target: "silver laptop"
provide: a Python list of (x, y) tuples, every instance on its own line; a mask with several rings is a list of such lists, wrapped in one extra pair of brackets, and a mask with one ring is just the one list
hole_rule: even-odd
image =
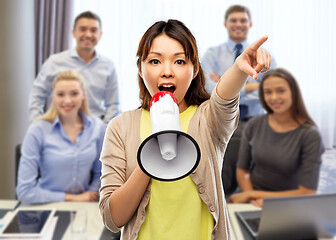
[(291, 197), (271, 198), (264, 199), (263, 208), (259, 211), (249, 211), (235, 212), (238, 218), (246, 228), (252, 237), (260, 240), (273, 239), (271, 240), (282, 239), (307, 239), (328, 238), (336, 236), (336, 194), (319, 194), (315, 195), (307, 195)]

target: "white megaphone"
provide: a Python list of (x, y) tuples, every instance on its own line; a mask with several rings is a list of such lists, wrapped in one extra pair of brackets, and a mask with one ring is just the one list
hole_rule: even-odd
[(200, 150), (198, 145), (194, 139), (189, 135), (181, 131), (179, 112), (177, 101), (173, 94), (169, 92), (162, 91), (157, 93), (153, 96), (150, 104), (151, 130), (151, 135), (143, 141), (138, 150), (137, 157), (138, 163), (143, 172), (152, 178), (162, 181), (172, 181), (184, 178), (194, 171), (198, 165), (200, 160)]

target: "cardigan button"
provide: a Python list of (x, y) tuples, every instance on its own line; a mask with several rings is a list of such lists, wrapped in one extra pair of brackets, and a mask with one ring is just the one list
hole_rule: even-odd
[(204, 186), (203, 188), (202, 186), (198, 188), (199, 193), (202, 194), (205, 192)]
[(213, 212), (216, 210), (214, 206), (210, 206), (210, 211)]

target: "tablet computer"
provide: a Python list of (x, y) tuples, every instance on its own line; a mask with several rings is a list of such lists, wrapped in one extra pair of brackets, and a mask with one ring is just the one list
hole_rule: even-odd
[(0, 231), (0, 237), (3, 238), (42, 238), (47, 230), (49, 224), (55, 213), (55, 209), (17, 209), (8, 220), (4, 225), (4, 226)]

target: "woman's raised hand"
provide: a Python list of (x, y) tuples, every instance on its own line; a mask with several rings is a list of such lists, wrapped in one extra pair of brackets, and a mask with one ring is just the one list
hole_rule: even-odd
[(260, 48), (263, 43), (268, 39), (268, 36), (263, 36), (263, 37), (253, 43), (247, 47), (241, 55), (236, 59), (236, 63), (241, 71), (242, 71), (251, 76), (255, 79), (257, 79), (257, 75), (259, 72), (262, 73), (266, 71), (270, 68), (271, 60), (271, 56), (264, 49)]

